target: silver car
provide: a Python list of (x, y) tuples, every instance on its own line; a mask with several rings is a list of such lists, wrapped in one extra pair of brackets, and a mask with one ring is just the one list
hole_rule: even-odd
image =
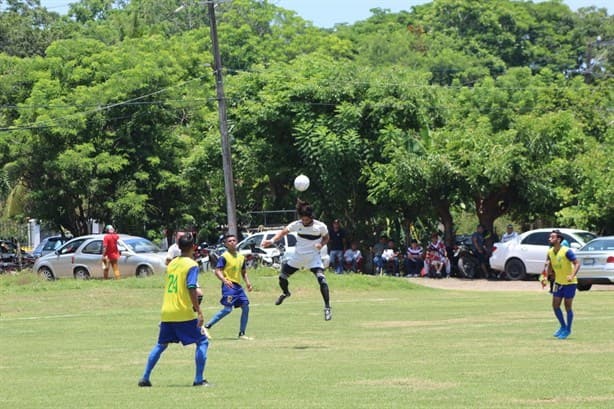
[[(52, 280), (64, 277), (72, 277), (81, 279), (98, 278), (103, 277), (102, 256), (103, 234), (75, 237), (54, 252), (38, 258), (33, 267), (34, 271), (47, 280)], [(159, 248), (147, 239), (137, 236), (119, 235), (118, 247), (121, 253), (118, 263), (122, 277), (131, 276), (141, 277), (165, 272), (166, 268), (165, 262), (166, 252), (161, 252)]]
[(582, 291), (589, 290), (593, 284), (614, 284), (614, 236), (606, 236), (597, 238), (589, 242), (580, 249), (576, 251), (576, 256), (580, 263), (580, 269), (577, 274), (578, 282), (578, 289)]

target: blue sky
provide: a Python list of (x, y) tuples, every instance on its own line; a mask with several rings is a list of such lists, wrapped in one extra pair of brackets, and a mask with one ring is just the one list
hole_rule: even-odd
[[(338, 23), (351, 23), (368, 18), (371, 14), (369, 10), (373, 8), (390, 9), (393, 13), (402, 10), (410, 10), (412, 6), (431, 2), (424, 0), (269, 0), (270, 2), (287, 9), (295, 11), (301, 17), (312, 22), (317, 26), (329, 28)], [(612, 0), (565, 0), (564, 3), (568, 5), (571, 9), (576, 10), (581, 7), (595, 6), (608, 9), (608, 13), (612, 13)], [(41, 4), (51, 11), (65, 13), (71, 0), (41, 0)]]

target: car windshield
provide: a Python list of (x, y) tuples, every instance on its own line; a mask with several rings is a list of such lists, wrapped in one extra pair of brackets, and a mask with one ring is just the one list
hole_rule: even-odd
[(144, 238), (135, 237), (133, 238), (123, 239), (123, 242), (135, 253), (153, 253), (162, 251), (158, 247), (150, 241)]
[(574, 234), (581, 239), (583, 243), (587, 243), (592, 240), (598, 237), (594, 234), (589, 232), (575, 232)]

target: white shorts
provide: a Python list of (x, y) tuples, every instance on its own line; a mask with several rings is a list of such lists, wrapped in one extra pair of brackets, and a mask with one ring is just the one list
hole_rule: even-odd
[(300, 254), (294, 253), (288, 258), (287, 264), (292, 267), (298, 269), (303, 268), (307, 269), (318, 268), (324, 269), (320, 253), (314, 253)]

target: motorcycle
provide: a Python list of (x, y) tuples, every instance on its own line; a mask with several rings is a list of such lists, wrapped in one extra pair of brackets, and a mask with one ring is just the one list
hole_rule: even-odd
[(454, 251), (454, 260), (456, 260), (457, 272), (458, 277), (472, 279), (477, 277), (481, 270), (479, 260), (473, 251), (471, 247), (461, 242), (456, 245)]

